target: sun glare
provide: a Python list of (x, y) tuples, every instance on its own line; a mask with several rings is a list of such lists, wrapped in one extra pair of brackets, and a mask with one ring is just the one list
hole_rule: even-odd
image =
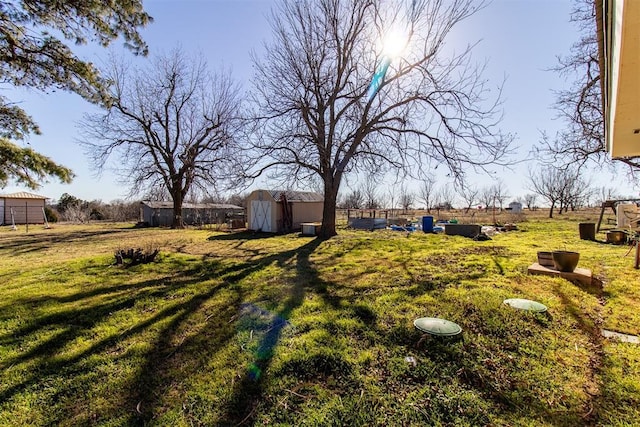
[(387, 56), (393, 59), (401, 56), (407, 45), (407, 40), (406, 36), (396, 31), (389, 31), (382, 40), (382, 51), (383, 55)]

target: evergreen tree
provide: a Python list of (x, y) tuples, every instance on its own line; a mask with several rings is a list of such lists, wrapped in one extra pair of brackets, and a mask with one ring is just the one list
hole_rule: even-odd
[[(109, 104), (106, 85), (94, 65), (79, 58), (72, 52), (67, 43), (82, 44), (93, 42), (106, 47), (121, 35), (127, 46), (136, 54), (146, 54), (148, 49), (137, 30), (153, 20), (143, 9), (141, 0), (69, 0), (65, 1), (41, 0), (0, 1), (0, 82), (16, 87), (27, 87), (43, 91), (58, 89), (74, 92), (91, 102)], [(41, 134), (32, 117), (6, 97), (0, 94), (0, 189), (12, 180), (32, 188), (37, 188), (40, 182), (51, 176), (68, 183), (73, 177), (71, 170), (28, 148), (21, 147), (15, 142), (22, 140), (30, 133)]]

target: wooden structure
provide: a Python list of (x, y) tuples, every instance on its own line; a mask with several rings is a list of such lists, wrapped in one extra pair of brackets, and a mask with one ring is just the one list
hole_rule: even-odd
[(596, 228), (596, 232), (600, 232), (601, 225), (605, 210), (608, 208), (611, 208), (616, 216), (618, 215), (617, 208), (618, 204), (626, 202), (639, 203), (640, 199), (619, 199), (617, 200), (607, 200), (602, 203), (601, 210), (598, 222)]
[(576, 268), (571, 272), (563, 272), (553, 268), (543, 266), (537, 263), (534, 263), (528, 267), (528, 273), (535, 275), (543, 275), (564, 278), (572, 282), (577, 282), (586, 285), (592, 285), (592, 274), (591, 270), (582, 268)]
[(322, 221), (324, 199), (322, 195), (314, 192), (293, 191), (289, 190), (268, 190), (260, 189), (252, 192), (247, 198), (247, 223), (250, 230), (274, 233), (287, 233), (293, 231), (301, 230), (303, 223), (317, 223)]
[(45, 216), (44, 211), (45, 203), (48, 198), (43, 196), (26, 192), (17, 192), (15, 193), (0, 195), (0, 225), (27, 224), (45, 224)]
[(392, 217), (393, 217), (393, 213), (385, 209), (345, 209), (347, 218), (348, 221), (352, 218), (383, 218), (387, 220)]
[[(219, 224), (235, 224), (240, 223), (244, 225), (245, 210), (239, 206), (228, 204), (200, 203), (202, 204), (183, 203), (182, 210), (182, 218), (184, 223), (190, 225)], [(140, 204), (140, 221), (150, 226), (157, 227), (167, 227), (172, 225), (173, 215), (173, 202), (167, 201), (142, 201)]]

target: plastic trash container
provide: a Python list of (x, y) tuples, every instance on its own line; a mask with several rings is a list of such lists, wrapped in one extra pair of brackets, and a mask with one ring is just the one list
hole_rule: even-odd
[(422, 228), (423, 232), (428, 233), (432, 233), (433, 231), (433, 216), (423, 216), (422, 219)]

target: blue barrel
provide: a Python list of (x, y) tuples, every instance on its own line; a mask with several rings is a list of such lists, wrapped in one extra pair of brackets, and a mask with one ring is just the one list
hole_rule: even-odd
[(422, 228), (423, 232), (428, 233), (432, 233), (433, 231), (433, 216), (423, 216), (422, 219)]

